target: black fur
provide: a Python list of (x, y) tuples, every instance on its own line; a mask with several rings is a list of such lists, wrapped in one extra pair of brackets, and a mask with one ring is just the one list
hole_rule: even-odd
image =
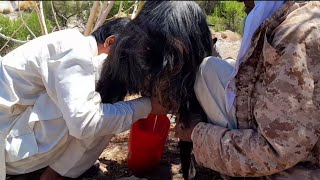
[[(199, 6), (195, 2), (189, 1), (146, 1), (144, 7), (135, 19), (128, 23), (124, 31), (121, 32), (116, 42), (103, 66), (102, 72), (96, 90), (100, 93), (103, 103), (113, 103), (124, 99), (127, 94), (135, 94), (140, 93), (145, 96), (154, 96), (158, 98), (161, 105), (170, 109), (172, 114), (180, 114), (181, 122), (185, 127), (189, 126), (194, 117), (199, 116), (206, 122), (205, 115), (201, 107), (196, 98), (193, 88), (197, 71), (204, 58), (208, 56), (212, 55), (212, 41), (211, 34), (206, 21), (206, 17)], [(188, 142), (179, 142), (184, 178), (190, 180), (189, 172), (190, 166), (193, 162), (191, 158), (192, 143)]]
[[(195, 93), (193, 93), (192, 97), (184, 104), (181, 106), (180, 111), (180, 119), (179, 117), (180, 122), (185, 128), (189, 128), (192, 122), (192, 121), (201, 119), (201, 122), (207, 122), (207, 117), (205, 113), (195, 95)], [(193, 159), (191, 154), (193, 146), (192, 142), (181, 141), (180, 139), (178, 146), (180, 150), (181, 164), (182, 166), (183, 178), (187, 180), (190, 179), (194, 179), (196, 170), (195, 171), (194, 163), (195, 165), (194, 159)]]
[(103, 102), (114, 102), (122, 99), (127, 94), (133, 94), (140, 93), (146, 96), (156, 96), (162, 105), (172, 110), (172, 113), (177, 113), (181, 103), (187, 101), (193, 90), (193, 86), (196, 73), (203, 59), (212, 54), (212, 40), (210, 31), (206, 22), (206, 17), (199, 6), (195, 2), (189, 1), (147, 1), (141, 11), (135, 19), (128, 23), (125, 29), (119, 36), (115, 45), (103, 66), (101, 77), (97, 85), (97, 91), (101, 94)]

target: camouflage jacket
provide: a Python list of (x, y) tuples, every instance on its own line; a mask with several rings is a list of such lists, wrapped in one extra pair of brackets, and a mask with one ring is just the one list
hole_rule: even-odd
[(319, 139), (320, 131), (320, 112), (319, 108), (320, 100), (320, 2), (299, 3), (288, 1), (275, 13), (270, 17), (258, 28), (253, 37), (251, 46), (240, 67), (236, 79), (237, 92), (236, 105), (236, 115), (238, 122), (238, 129), (233, 130), (200, 122), (195, 128), (192, 135), (194, 147), (194, 152), (197, 162), (204, 166), (229, 176), (256, 177), (270, 177), (274, 179), (281, 176), (299, 179), (320, 178), (320, 143)]

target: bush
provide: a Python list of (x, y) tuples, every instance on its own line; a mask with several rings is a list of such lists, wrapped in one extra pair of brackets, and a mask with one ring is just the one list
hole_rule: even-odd
[[(92, 1), (52, 1), (53, 3), (53, 7), (55, 11), (58, 22), (61, 27), (66, 27), (68, 22), (69, 18), (74, 17), (77, 19), (81, 22), (85, 22), (87, 21), (90, 14), (90, 8), (92, 7), (93, 3)], [(52, 24), (56, 25), (55, 22), (54, 16), (52, 12), (51, 2), (49, 1), (43, 1), (43, 3), (45, 18), (49, 20)]]
[[(107, 19), (112, 17), (116, 15), (118, 13), (121, 1), (120, 3), (120, 1), (116, 1), (113, 7), (108, 15)], [(128, 9), (128, 8), (132, 7), (132, 5), (136, 2), (134, 1), (123, 1), (123, 5), (122, 7), (123, 11)], [(132, 8), (131, 10), (128, 11), (131, 12), (132, 12)]]
[(207, 20), (210, 25), (211, 25), (213, 30), (218, 32), (220, 31), (224, 31), (227, 29), (226, 20), (224, 18), (216, 17), (218, 16), (209, 15), (208, 17), (207, 15)]
[(246, 17), (245, 8), (244, 4), (234, 1), (223, 1), (219, 3), (218, 3), (215, 7), (212, 14), (208, 15), (208, 23), (213, 25), (213, 29), (216, 31), (224, 31), (228, 29), (237, 33), (242, 34), (244, 21), (245, 17)]
[[(7, 16), (1, 15), (0, 13), (0, 20), (1, 28), (0, 32), (8, 37), (12, 37), (11, 36), (20, 26), (23, 23), (21, 19), (19, 18), (12, 20)], [(28, 13), (23, 13), (22, 15), (23, 19), (27, 19), (27, 18), (30, 14), (30, 18), (27, 20), (25, 20), (26, 23), (31, 30), (37, 37), (42, 35), (41, 34), (41, 29), (37, 15), (34, 11), (32, 14)], [(26, 27), (24, 26), (18, 30), (12, 38), (20, 40), (29, 40), (33, 39), (33, 37)], [(5, 55), (6, 53), (22, 44), (15, 43), (11, 41), (10, 41), (6, 48), (2, 51), (1, 52), (1, 56)], [(46, 24), (48, 29), (48, 32), (51, 32), (53, 28), (52, 24), (50, 21), (46, 20)], [(2, 48), (7, 41), (6, 39), (0, 38), (0, 48)]]

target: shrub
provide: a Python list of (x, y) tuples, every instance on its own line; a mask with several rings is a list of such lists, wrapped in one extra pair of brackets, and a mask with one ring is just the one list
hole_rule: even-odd
[[(72, 17), (76, 17), (80, 22), (85, 22), (87, 21), (90, 14), (90, 9), (92, 6), (93, 2), (91, 1), (53, 1), (53, 5), (59, 25), (62, 27), (66, 27), (68, 22), (68, 19)], [(51, 2), (49, 1), (43, 1), (43, 3), (45, 18), (49, 20), (51, 23), (55, 25), (55, 21), (54, 16), (52, 12)]]
[(224, 31), (228, 29), (237, 33), (242, 34), (243, 29), (243, 25), (245, 17), (246, 17), (245, 8), (244, 4), (234, 1), (221, 1), (221, 2), (217, 4), (214, 8), (213, 13), (209, 14), (207, 19), (209, 24), (215, 25), (212, 28), (216, 31)]
[[(11, 36), (20, 26), (23, 23), (21, 19), (19, 18), (12, 20), (7, 16), (1, 15), (0, 13), (0, 32), (8, 37), (12, 37)], [(31, 30), (37, 37), (42, 35), (41, 34), (41, 29), (38, 18), (37, 14), (35, 12), (31, 13), (22, 13), (22, 15), (23, 19), (27, 19), (27, 18), (30, 14), (30, 18), (27, 20), (25, 20), (26, 23)], [(23, 25), (15, 34), (12, 38), (20, 40), (29, 40), (33, 39), (33, 37), (26, 27)], [(0, 52), (2, 57), (4, 55), (21, 44), (10, 41), (7, 46), (4, 50)], [(46, 24), (48, 29), (48, 32), (51, 32), (53, 28), (52, 24), (50, 21), (46, 20)], [(2, 48), (7, 41), (6, 39), (0, 38), (0, 48)]]
[[(116, 1), (113, 7), (108, 15), (107, 19), (112, 17), (116, 15), (118, 13), (121, 1), (120, 3), (120, 1)], [(136, 1), (123, 1), (123, 5), (122, 7), (123, 11), (126, 10), (132, 6), (135, 2)], [(132, 8), (131, 10), (128, 11), (131, 12), (132, 12)]]
[(209, 24), (210, 25), (211, 25), (213, 30), (218, 32), (220, 31), (224, 31), (227, 29), (226, 20), (224, 18), (216, 17), (218, 16), (209, 15), (208, 17), (207, 15), (207, 20)]

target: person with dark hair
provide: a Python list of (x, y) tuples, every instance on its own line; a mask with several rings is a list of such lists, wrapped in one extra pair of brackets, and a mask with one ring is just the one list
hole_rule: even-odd
[(118, 102), (113, 104), (107, 103), (102, 104), (100, 96), (95, 90), (102, 63), (107, 57), (109, 50), (118, 39), (118, 34), (125, 29), (129, 19), (114, 19), (100, 28), (92, 36), (84, 37), (78, 30), (65, 30), (56, 32), (34, 39), (12, 51), (0, 60), (0, 167), (0, 180), (5, 179), (6, 174), (15, 175), (29, 173), (47, 167), (39, 179), (60, 179), (64, 176), (74, 178), (79, 176), (93, 165), (114, 134), (122, 132), (129, 129), (132, 123), (139, 119), (144, 118), (151, 112), (152, 105), (149, 98), (141, 98), (125, 102)]
[(114, 44), (117, 38), (120, 33), (130, 20), (129, 18), (116, 18), (104, 24), (94, 31), (94, 32), (90, 35), (94, 37), (97, 43), (98, 49), (98, 54), (105, 53), (105, 54), (109, 54), (110, 48), (110, 46)]

